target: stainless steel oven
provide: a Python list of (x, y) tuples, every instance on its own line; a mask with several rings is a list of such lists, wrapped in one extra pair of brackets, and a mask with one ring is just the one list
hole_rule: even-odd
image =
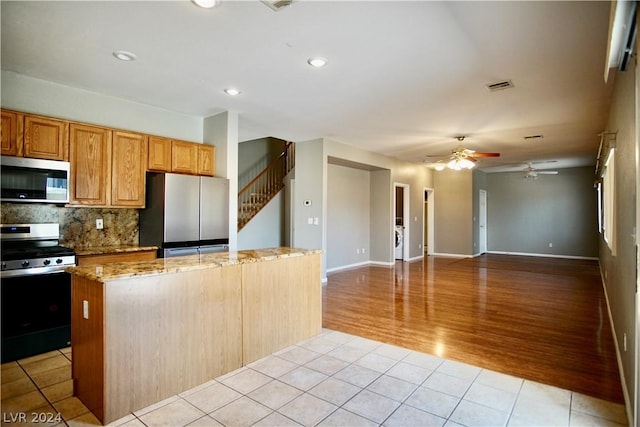
[(75, 265), (75, 254), (72, 250), (59, 246), (59, 224), (4, 224), (0, 226), (1, 262), (0, 282), (1, 298), (1, 355), (2, 363), (65, 347), (70, 345), (70, 323), (71, 283), (70, 274), (65, 271), (67, 267)]

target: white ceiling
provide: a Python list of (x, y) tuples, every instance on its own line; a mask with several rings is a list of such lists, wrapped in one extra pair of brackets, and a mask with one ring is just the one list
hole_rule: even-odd
[[(553, 160), (552, 168), (594, 164), (598, 144), (607, 119), (612, 85), (603, 81), (609, 18), (609, 2), (547, 1), (458, 2), (416, 1), (298, 1), (276, 13), (259, 1), (224, 1), (215, 9), (201, 9), (189, 1), (1, 1), (1, 66), (6, 70), (196, 116), (208, 116), (227, 110), (239, 112), (241, 142), (266, 136), (298, 141), (323, 137), (404, 160), (422, 162), (427, 155), (445, 155), (457, 146), (456, 135), (467, 135), (464, 146), (479, 151), (502, 152), (500, 159), (482, 159), (478, 166), (485, 167), (523, 162)], [(139, 59), (128, 63), (118, 61), (111, 55), (116, 49), (134, 52)], [(328, 66), (316, 70), (305, 63), (313, 54), (329, 58)], [(509, 79), (515, 88), (491, 93), (484, 85)], [(243, 92), (237, 97), (229, 97), (222, 90), (233, 85)], [(524, 135), (543, 134), (544, 139), (524, 140)]]

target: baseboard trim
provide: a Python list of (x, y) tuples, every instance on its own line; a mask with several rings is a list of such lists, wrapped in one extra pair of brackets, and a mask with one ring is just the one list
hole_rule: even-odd
[(617, 338), (607, 291), (606, 284), (603, 274), (601, 265), (599, 266), (601, 281), (605, 297), (608, 317), (612, 332), (616, 353), (618, 367), (625, 405), (625, 409), (627, 416), (629, 427), (632, 427), (634, 418), (633, 409), (634, 406), (631, 402), (628, 387), (627, 389), (625, 378), (619, 343)]
[(598, 260), (598, 257), (587, 257), (583, 256), (563, 255), (550, 254), (536, 253), (516, 252), (500, 251), (488, 251), (485, 253), (491, 254), (508, 255), (529, 256), (538, 257), (559, 258), (570, 259), (593, 260)]
[(437, 252), (429, 255), (436, 256), (448, 257), (457, 258), (470, 258), (473, 256), (471, 255), (456, 254), (446, 253), (441, 253)]
[(360, 262), (331, 268), (326, 270), (326, 273), (328, 273), (341, 270), (354, 268), (370, 264), (372, 262), (370, 261), (362, 261), (364, 262)]

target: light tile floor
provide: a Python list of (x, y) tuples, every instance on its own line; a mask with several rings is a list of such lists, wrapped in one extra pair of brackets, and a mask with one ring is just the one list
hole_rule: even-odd
[[(421, 353), (325, 329), (321, 334), (214, 380), (129, 415), (111, 424), (117, 426), (375, 426), (626, 426), (625, 407), (576, 393)], [(2, 425), (26, 425), (36, 417), (31, 424), (68, 426), (99, 425), (98, 421), (72, 393), (70, 348), (2, 365)], [(22, 412), (27, 415), (26, 423), (14, 422)]]

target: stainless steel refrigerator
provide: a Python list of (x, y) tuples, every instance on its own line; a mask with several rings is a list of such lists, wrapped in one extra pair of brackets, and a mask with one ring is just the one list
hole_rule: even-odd
[(139, 237), (141, 245), (159, 245), (158, 257), (166, 257), (228, 250), (229, 234), (229, 184), (228, 179), (167, 173), (147, 173), (146, 207), (139, 212)]

